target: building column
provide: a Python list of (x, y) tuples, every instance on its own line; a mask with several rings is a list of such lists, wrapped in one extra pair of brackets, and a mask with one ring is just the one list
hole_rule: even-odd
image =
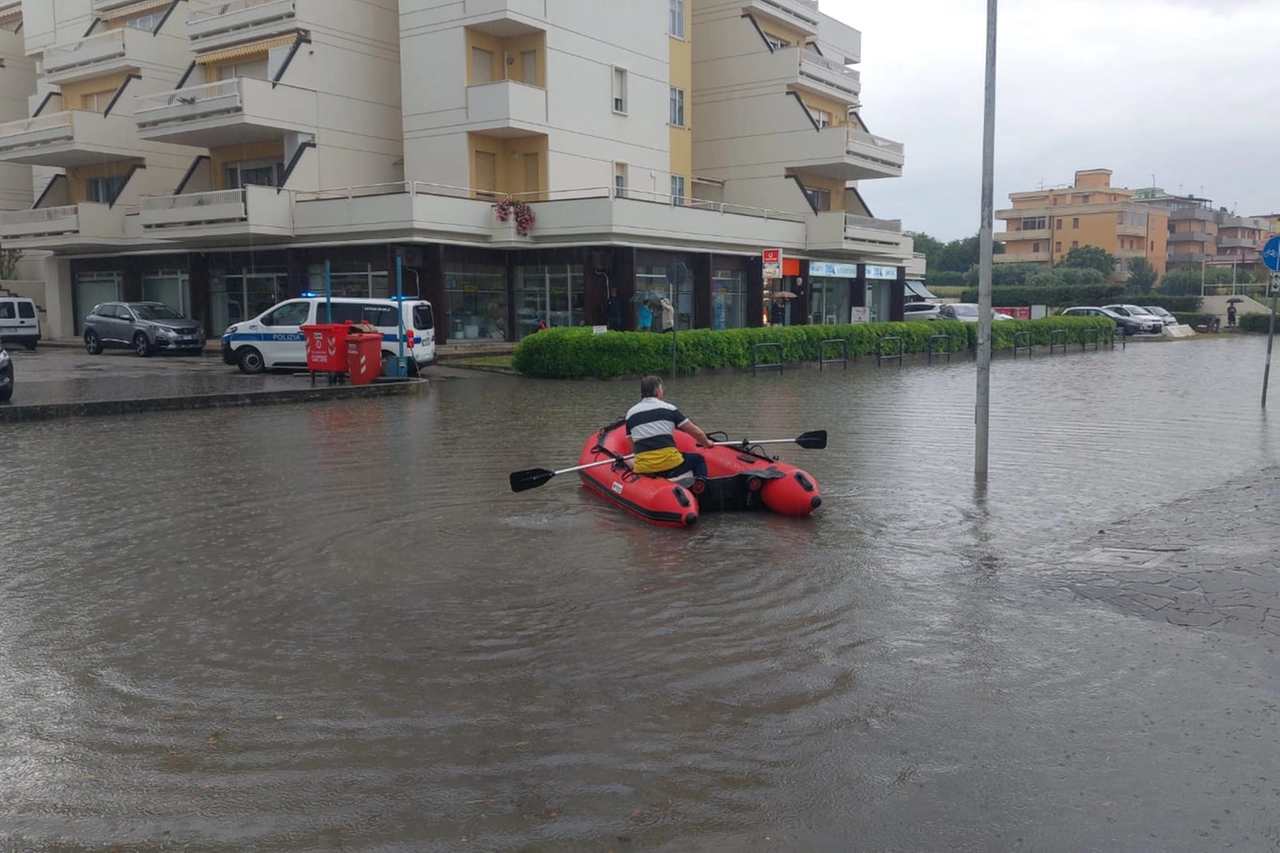
[(607, 325), (607, 318), (604, 305), (611, 284), (608, 276), (600, 274), (608, 272), (599, 268), (598, 263), (600, 256), (599, 251), (590, 247), (584, 247), (581, 251), (581, 263), (583, 271), (584, 304), (583, 309), (584, 322), (589, 326)]
[(634, 247), (614, 247), (610, 250), (612, 255), (612, 281), (618, 288), (619, 298), (623, 303), (623, 312), (622, 325), (624, 330), (635, 331), (635, 303), (632, 301), (636, 293), (636, 256)]
[(208, 333), (212, 310), (210, 292), (209, 267), (207, 255), (202, 252), (192, 252), (187, 255), (188, 279), (193, 316)]
[(894, 322), (904, 322), (904, 314), (906, 271), (905, 266), (898, 266), (896, 278), (891, 286), (890, 292), (889, 321)]
[[(445, 273), (445, 247), (440, 244), (432, 244), (424, 248), (423, 254), (422, 285), (424, 298), (432, 303), (435, 322), (435, 336), (437, 344), (448, 343), (448, 328), (444, 320), (446, 312)], [(510, 299), (508, 299), (508, 329), (514, 329), (513, 312)]]
[(123, 301), (141, 301), (143, 297), (141, 277), (141, 264), (137, 257), (125, 256), (120, 259), (121, 264)]
[(746, 259), (745, 268), (746, 309), (748, 314), (747, 327), (763, 327), (764, 295), (763, 260), (761, 255), (757, 254)]
[(866, 294), (867, 284), (867, 280), (865, 272), (865, 264), (857, 264), (857, 277), (851, 280), (850, 304), (851, 308), (860, 307), (867, 307)]
[(712, 327), (712, 293), (713, 257), (711, 253), (702, 253), (694, 256), (693, 267), (691, 271), (693, 286), (693, 313), (692, 322), (693, 328), (703, 328), (708, 329)]

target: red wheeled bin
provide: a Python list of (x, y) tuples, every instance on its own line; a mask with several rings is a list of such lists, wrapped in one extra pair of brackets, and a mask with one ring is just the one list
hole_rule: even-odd
[(304, 339), (308, 370), (312, 375), (313, 385), (315, 373), (328, 373), (331, 381), (336, 381), (338, 375), (348, 372), (348, 349), (347, 340), (350, 323), (340, 324), (308, 324), (300, 326)]
[(349, 377), (351, 385), (363, 385), (369, 384), (383, 372), (382, 359), (382, 335), (371, 333), (353, 333), (346, 336), (346, 358)]

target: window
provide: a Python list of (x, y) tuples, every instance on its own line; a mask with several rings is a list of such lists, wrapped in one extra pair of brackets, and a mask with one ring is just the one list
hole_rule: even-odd
[(536, 192), (541, 189), (540, 180), (539, 155), (536, 153), (527, 153), (523, 155), (524, 189), (528, 193)]
[(831, 126), (832, 115), (828, 111), (817, 109), (812, 109), (811, 112), (815, 121), (821, 129)]
[(1073, 224), (1072, 226), (1074, 230), (1079, 228), (1080, 221), (1078, 217), (1074, 217), (1073, 220)]
[(113, 204), (127, 181), (125, 176), (101, 177), (91, 178), (86, 181), (86, 197), (88, 201), (109, 204)]
[(1090, 204), (1090, 195), (1081, 195), (1081, 204)]
[(1032, 253), (1039, 253), (1041, 250), (1041, 244), (1038, 240), (1032, 243)]
[(678, 127), (685, 127), (684, 102), (684, 90), (674, 87), (670, 87), (669, 115), (669, 124)]
[(626, 172), (627, 166), (623, 163), (615, 163), (613, 184), (615, 197), (621, 198), (626, 197)]
[(297, 326), (307, 322), (310, 313), (311, 303), (303, 301), (286, 303), (263, 317), (261, 321), (264, 326)]
[(156, 12), (149, 14), (127, 19), (125, 23), (125, 27), (142, 30), (149, 31), (154, 33), (165, 17), (165, 13), (161, 12)]
[(669, 0), (669, 35), (673, 37), (683, 39), (685, 36), (685, 5), (684, 0)]
[(766, 43), (769, 45), (771, 52), (784, 49), (790, 46), (788, 41), (780, 38), (769, 33), (765, 33), (764, 35)]
[(493, 78), (492, 68), (493, 60), (492, 52), (473, 46), (471, 53), (471, 76), (470, 85), (492, 82)]
[(1056, 228), (1058, 229), (1062, 229), (1063, 227), (1063, 221), (1061, 218), (1057, 218), (1056, 221)]
[(1151, 241), (1150, 246), (1150, 251), (1154, 251), (1155, 245), (1154, 246), (1154, 241)]
[(1072, 241), (1072, 249), (1078, 249), (1079, 245), (1078, 241)]
[(475, 151), (475, 188), (482, 193), (490, 194), (495, 193), (497, 188), (496, 165), (496, 156), (495, 152)]
[(624, 68), (613, 67), (613, 87), (612, 91), (613, 99), (613, 112), (624, 114), (627, 112), (627, 72)]
[(537, 50), (529, 50), (521, 53), (522, 71), (522, 82), (528, 85), (534, 86), (538, 86), (537, 55)]
[(1021, 230), (1025, 231), (1038, 230), (1044, 230), (1047, 226), (1047, 217), (1028, 217), (1021, 220)]
[(1062, 242), (1055, 242), (1055, 246), (1054, 251), (1056, 253), (1062, 253)]
[(822, 212), (831, 210), (831, 194), (830, 190), (818, 188), (810, 188), (806, 187), (804, 191), (812, 207), (815, 211)]
[(14, 305), (12, 302), (4, 301), (0, 303), (0, 319), (15, 319), (16, 317)]
[(82, 95), (81, 102), (81, 108), (84, 110), (105, 114), (106, 109), (110, 104), (116, 93), (115, 89), (109, 89), (96, 92), (88, 93)]
[(682, 206), (685, 202), (685, 180), (684, 176), (676, 175), (672, 175), (670, 184), (671, 188), (671, 198), (672, 204)]
[(266, 56), (255, 60), (249, 60), (223, 65), (218, 68), (218, 80), (225, 80), (237, 78), (248, 78), (264, 80), (268, 78), (269, 66), (269, 61)]
[(251, 160), (228, 164), (225, 170), (225, 189), (238, 189), (249, 185), (268, 186), (280, 186), (280, 180), (285, 166), (282, 162), (267, 160)]

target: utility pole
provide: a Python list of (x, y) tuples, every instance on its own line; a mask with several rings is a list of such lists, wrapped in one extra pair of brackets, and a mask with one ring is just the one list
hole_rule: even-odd
[(988, 471), (989, 427), (990, 423), (990, 385), (992, 298), (991, 286), (993, 245), (995, 103), (998, 0), (988, 0), (984, 110), (983, 165), (981, 204), (979, 282), (979, 320), (977, 350), (977, 394), (975, 410), (975, 477), (985, 481)]

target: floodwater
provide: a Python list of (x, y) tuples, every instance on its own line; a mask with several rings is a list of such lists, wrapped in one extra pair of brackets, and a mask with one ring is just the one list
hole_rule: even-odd
[(1142, 517), (1278, 462), (1280, 425), (1259, 408), (1265, 338), (1132, 344), (1124, 350), (995, 361), (992, 371), (991, 477), (986, 488), (974, 487), (973, 362), (676, 378), (666, 392), (703, 428), (757, 441), (828, 429), (829, 449), (770, 448), (820, 481), (825, 503), (810, 520), (751, 515), (705, 516), (691, 531), (651, 528), (590, 497), (571, 474), (513, 495), (506, 476), (517, 468), (574, 466), (583, 440), (633, 403), (635, 381), (555, 383), (486, 375), (438, 382), (418, 397), (238, 411), (212, 411), (4, 426), (0, 467), (0, 849), (536, 850), (559, 851), (1274, 849), (1280, 842), (1275, 640), (1185, 629), (1070, 596), (1051, 575), (1114, 519)]

